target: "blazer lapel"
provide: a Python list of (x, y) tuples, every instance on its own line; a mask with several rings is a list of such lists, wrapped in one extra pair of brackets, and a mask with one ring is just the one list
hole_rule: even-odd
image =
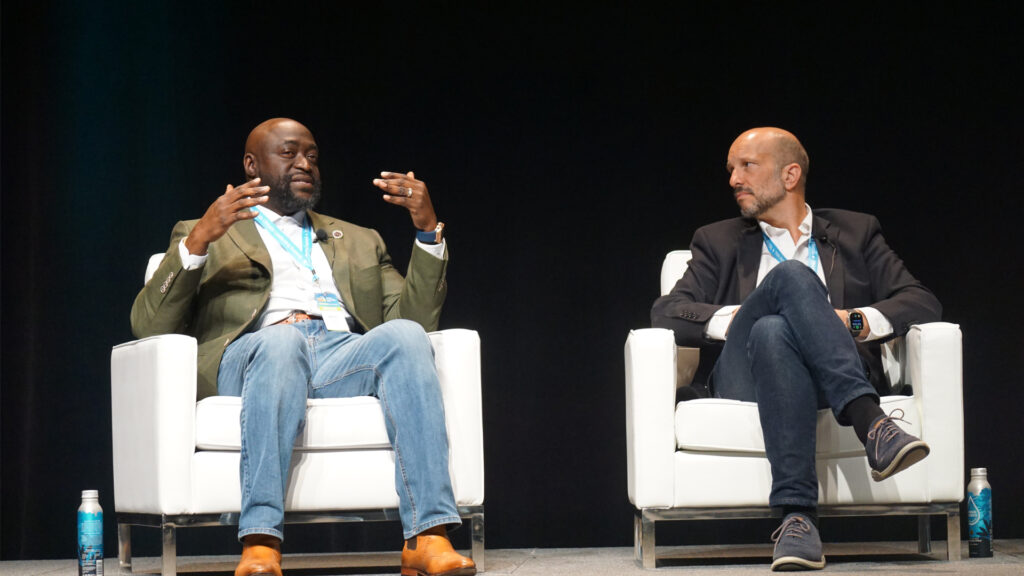
[(823, 271), (830, 300), (834, 307), (844, 307), (844, 266), (837, 249), (840, 230), (832, 226), (830, 222), (815, 215), (812, 219), (812, 235), (818, 247), (820, 263), (823, 267)]
[(340, 222), (309, 210), (308, 215), (315, 231), (322, 230), (327, 233), (327, 240), (319, 243), (332, 269), (334, 281), (345, 305), (351, 314), (355, 315), (353, 308), (354, 304), (349, 267), (349, 261), (346, 240)]
[(763, 244), (761, 231), (755, 220), (743, 231), (738, 247), (737, 262), (737, 268), (739, 296), (739, 302), (743, 302), (755, 288), (756, 284)]
[(228, 230), (227, 235), (247, 257), (263, 266), (268, 270), (272, 270), (272, 265), (269, 253), (260, 236), (254, 220), (245, 220), (232, 225)]

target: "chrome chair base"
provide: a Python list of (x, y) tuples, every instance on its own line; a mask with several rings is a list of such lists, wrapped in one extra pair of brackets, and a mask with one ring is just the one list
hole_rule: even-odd
[[(817, 513), (822, 517), (865, 516), (897, 516), (916, 515), (918, 519), (918, 551), (923, 554), (931, 552), (930, 515), (945, 515), (947, 520), (947, 561), (961, 560), (960, 519), (960, 506), (958, 502), (921, 505), (870, 505), (820, 506)], [(746, 508), (711, 508), (637, 509), (634, 516), (634, 558), (646, 569), (657, 568), (657, 558), (655, 550), (655, 523), (659, 521), (744, 519), (772, 518), (773, 514), (770, 508), (764, 507)]]
[[(237, 525), (239, 513), (184, 515), (171, 515), (119, 513), (116, 516), (118, 525), (118, 556), (120, 569), (132, 573), (131, 526), (160, 528), (162, 533), (161, 576), (173, 576), (177, 573), (176, 530), (181, 528)], [(285, 513), (285, 524), (387, 521), (396, 521), (400, 519), (397, 509)], [(461, 518), (469, 522), (471, 543), (470, 555), (480, 572), (485, 571), (484, 534), (484, 506), (459, 506), (458, 510)]]

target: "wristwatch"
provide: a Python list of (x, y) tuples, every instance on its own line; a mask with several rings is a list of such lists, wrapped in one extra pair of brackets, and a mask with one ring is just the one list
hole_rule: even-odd
[(433, 231), (417, 231), (416, 238), (421, 242), (425, 244), (439, 244), (443, 240), (445, 224), (439, 221), (437, 225)]
[(856, 339), (864, 328), (864, 319), (862, 313), (855, 310), (848, 311), (848, 318), (847, 322), (849, 331)]

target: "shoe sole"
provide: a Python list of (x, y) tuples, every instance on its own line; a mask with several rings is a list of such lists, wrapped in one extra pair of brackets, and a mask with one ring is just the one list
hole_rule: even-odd
[(477, 572), (476, 567), (468, 568), (460, 568), (444, 572), (432, 573), (425, 572), (414, 568), (403, 568), (401, 570), (401, 576), (474, 576)]
[(881, 471), (871, 470), (871, 476), (874, 481), (881, 481), (891, 476), (908, 468), (924, 459), (930, 452), (930, 448), (924, 441), (918, 440), (905, 445), (900, 451), (889, 466), (885, 469)]
[(792, 571), (815, 570), (820, 570), (825, 567), (826, 561), (824, 556), (818, 561), (792, 556), (784, 556), (772, 562), (771, 571)]

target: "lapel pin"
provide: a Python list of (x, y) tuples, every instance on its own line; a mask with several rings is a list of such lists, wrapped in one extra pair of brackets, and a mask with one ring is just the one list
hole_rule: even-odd
[(332, 237), (336, 239), (339, 239), (343, 237), (343, 232), (340, 230), (336, 229), (332, 231)]

